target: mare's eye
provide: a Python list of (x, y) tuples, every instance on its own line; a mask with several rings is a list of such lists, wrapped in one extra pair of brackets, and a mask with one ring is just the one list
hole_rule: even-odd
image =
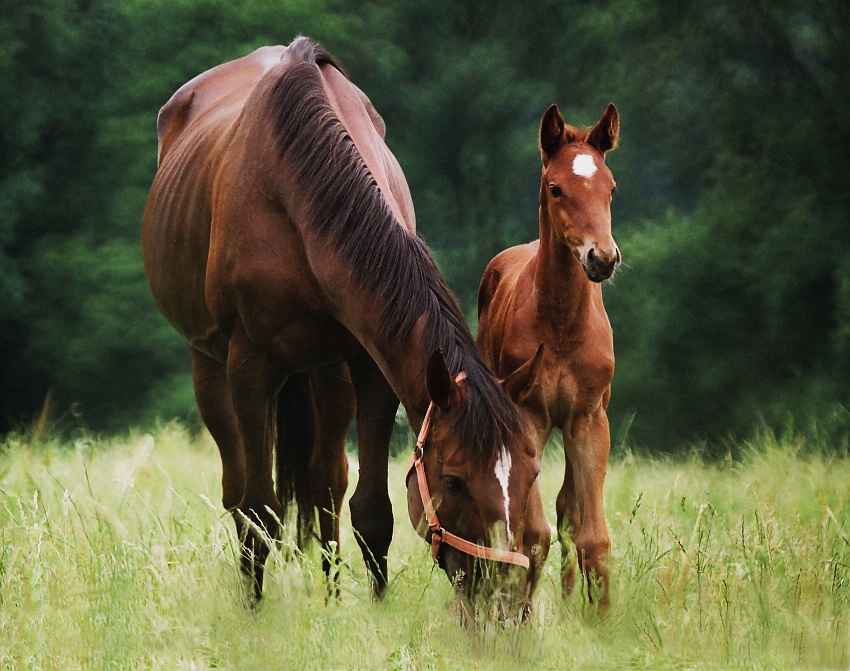
[(549, 188), (551, 195), (555, 198), (560, 198), (563, 194), (563, 190), (558, 186), (550, 183)]
[(452, 475), (444, 475), (443, 479), (446, 486), (449, 491), (455, 494), (463, 494), (467, 491), (465, 482), (462, 478)]

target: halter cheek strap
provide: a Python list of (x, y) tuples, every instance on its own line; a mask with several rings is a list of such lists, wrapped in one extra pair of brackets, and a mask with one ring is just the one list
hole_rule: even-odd
[[(431, 402), (425, 415), (409, 465), (406, 478), (409, 478), (413, 470), (416, 471), (418, 486), (426, 521), (431, 532), (431, 549), (432, 557), (437, 560), (441, 544), (444, 543), (460, 551), (478, 558), (512, 564), (528, 569), (530, 565), (529, 557), (521, 553), (497, 549), (473, 543), (447, 531), (440, 525), (427, 482), (424, 463), (424, 446), (430, 432), (435, 405)], [(467, 376), (462, 372), (455, 378), (456, 382), (460, 382)]]

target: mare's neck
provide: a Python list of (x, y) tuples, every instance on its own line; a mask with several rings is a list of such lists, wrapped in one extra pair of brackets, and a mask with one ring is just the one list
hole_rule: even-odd
[(416, 322), (408, 334), (403, 337), (390, 335), (386, 336), (371, 334), (366, 348), (383, 373), (404, 407), (414, 432), (418, 432), (427, 411), (430, 401), (426, 386), (426, 373), (427, 361), (430, 354), (429, 347), (425, 334), (425, 318), (423, 314)]

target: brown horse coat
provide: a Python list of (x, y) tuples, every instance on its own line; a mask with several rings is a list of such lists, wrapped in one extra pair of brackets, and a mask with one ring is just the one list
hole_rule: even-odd
[[(255, 594), (262, 590), (262, 568), (269, 546), (263, 528), (275, 537), (282, 506), (273, 484), (272, 455), (277, 439), (278, 461), (294, 458), (293, 449), (279, 444), (280, 426), (299, 429), (299, 415), (285, 412), (308, 401), (334, 400), (318, 419), (339, 424), (331, 432), (337, 437), (350, 416), (343, 369), (300, 393), (286, 394), (294, 375), (346, 361), (356, 395), (360, 476), (350, 504), (353, 526), (380, 593), (386, 586), (386, 554), (392, 535), (392, 513), (387, 488), (388, 446), (399, 398), (417, 431), (432, 400), (437, 406), (426, 467), (445, 527), (472, 539), (490, 542), (494, 524), (544, 558), (549, 540), (534, 482), (537, 470), (534, 447), (523, 433), (517, 411), (479, 355), (461, 313), (426, 247), (412, 232), (415, 225), (410, 194), (399, 165), (383, 141), (384, 124), (366, 97), (342, 72), (335, 60), (312, 41), (301, 37), (288, 47), (268, 47), (200, 75), (176, 91), (159, 116), (160, 159), (146, 208), (142, 239), (146, 271), (157, 306), (191, 345), (196, 396), (201, 414), (220, 448), (223, 463), (224, 505), (232, 510), (244, 544), (243, 568), (255, 577)], [(468, 561), (449, 548), (440, 553), (440, 562), (452, 577), (468, 569)], [(496, 475), (491, 464), (502, 453), (512, 465), (507, 480)], [(464, 491), (448, 491), (442, 469), (452, 468)], [(422, 515), (421, 502), (409, 501), (413, 523)], [(339, 492), (341, 472), (328, 478), (328, 487)], [(322, 463), (311, 460), (310, 473), (322, 472)], [(462, 369), (467, 377), (461, 385), (453, 379)], [(332, 448), (328, 458), (336, 464), (339, 450)]]
[[(536, 353), (539, 359), (532, 386), (518, 399), (541, 455), (553, 428), (562, 432), (566, 457), (565, 479), (557, 500), (557, 519), (564, 557), (570, 553), (569, 538), (571, 534), (583, 572), (595, 574), (603, 583), (602, 599), (607, 601), (607, 574), (603, 563), (611, 548), (604, 516), (602, 494), (610, 443), (607, 409), (614, 368), (613, 334), (603, 303), (600, 281), (609, 278), (620, 261), (619, 251), (611, 236), (610, 202), (615, 182), (604, 162), (605, 153), (616, 146), (620, 120), (612, 104), (594, 128), (581, 130), (566, 125), (554, 104), (545, 114), (541, 123), (540, 144), (543, 167), (540, 190), (539, 239), (501, 252), (487, 266), (479, 288), (479, 328), (477, 341), (484, 357), (500, 377), (510, 376)], [(568, 564), (562, 574), (565, 591), (572, 590), (575, 567)]]

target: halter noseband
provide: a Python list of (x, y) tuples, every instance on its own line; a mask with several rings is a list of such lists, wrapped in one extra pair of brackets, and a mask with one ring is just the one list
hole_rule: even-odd
[[(433, 505), (427, 481), (423, 459), (424, 455), (424, 446), (430, 432), (435, 405), (432, 401), (429, 405), (418, 435), (416, 446), (412, 455), (406, 478), (409, 479), (411, 472), (415, 469), (426, 521), (431, 532), (431, 555), (437, 562), (440, 546), (443, 542), (460, 551), (478, 558), (512, 564), (528, 569), (530, 565), (529, 557), (521, 553), (497, 549), (473, 543), (447, 531), (441, 526)], [(459, 383), (467, 377), (462, 371), (454, 380)]]

